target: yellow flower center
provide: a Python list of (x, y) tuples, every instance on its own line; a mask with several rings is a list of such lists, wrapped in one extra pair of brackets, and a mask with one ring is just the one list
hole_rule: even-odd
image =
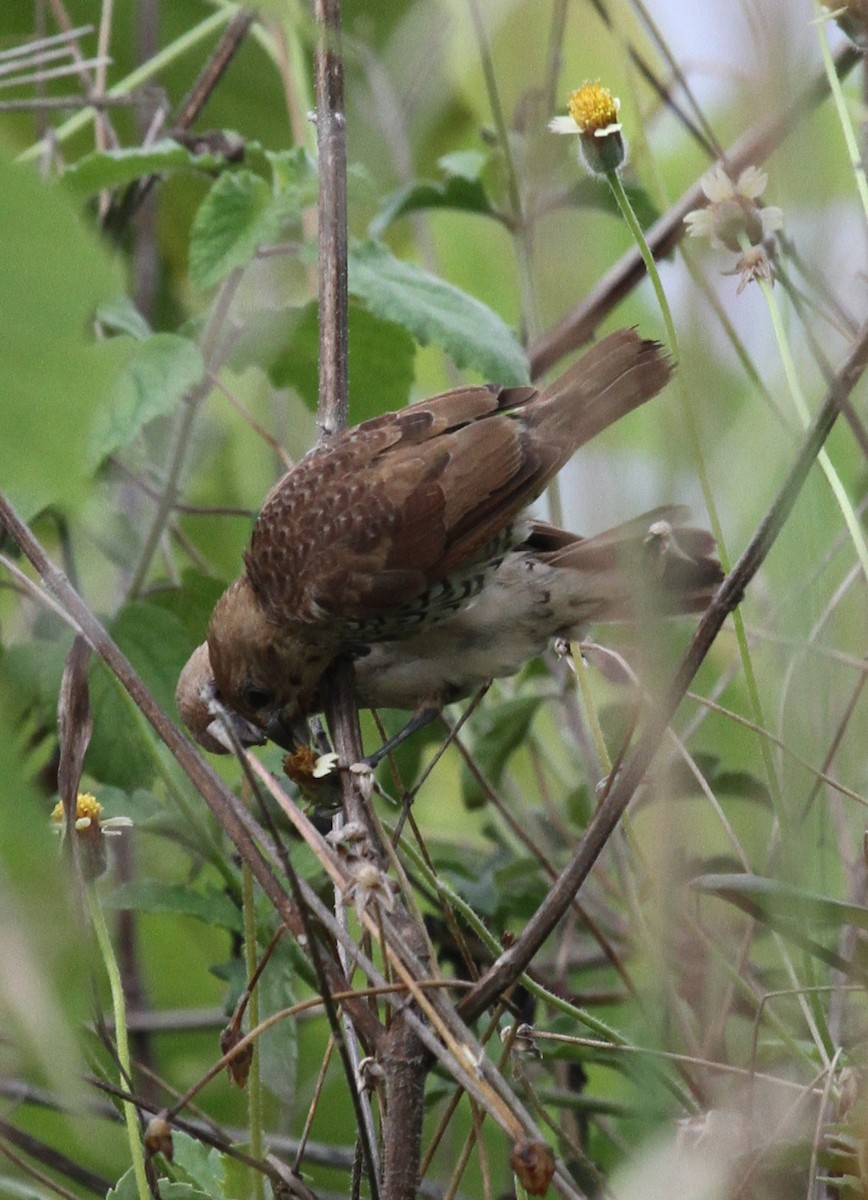
[[(76, 825), (80, 821), (85, 820), (89, 822), (99, 824), (102, 811), (102, 806), (91, 793), (78, 793), (76, 808)], [(58, 823), (62, 823), (64, 816), (63, 806), (62, 802), (58, 802), (51, 814), (51, 821)]]
[(572, 92), (569, 98), (569, 109), (570, 115), (582, 133), (594, 133), (616, 123), (618, 114), (617, 102), (611, 92), (598, 81), (584, 83), (579, 89)]

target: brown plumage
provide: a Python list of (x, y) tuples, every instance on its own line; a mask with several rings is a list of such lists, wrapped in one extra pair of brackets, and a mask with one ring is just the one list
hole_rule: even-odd
[(203, 744), (215, 749), (210, 707), (215, 698), (245, 723), (241, 740), (254, 740), (256, 729), (286, 744), (298, 719), (318, 709), (321, 678), (337, 656), (353, 655), (360, 699), (367, 704), (409, 708), (466, 694), (485, 678), (512, 673), (543, 648), (547, 640), (592, 619), (623, 618), (649, 578), (662, 611), (689, 611), (704, 604), (720, 576), (709, 535), (697, 530), (675, 530), (681, 510), (662, 510), (626, 527), (590, 540), (527, 521), (521, 514), (581, 444), (658, 392), (670, 376), (670, 367), (657, 345), (625, 329), (608, 336), (546, 388), (464, 387), (364, 423), (320, 444), (279, 481), (266, 498), (244, 557), (245, 571), (217, 603), (209, 625), (207, 651), (200, 647), (179, 681), (178, 700), (184, 720)]

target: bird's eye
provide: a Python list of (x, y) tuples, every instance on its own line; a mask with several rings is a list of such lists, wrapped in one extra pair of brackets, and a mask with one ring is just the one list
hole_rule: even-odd
[(266, 690), (255, 685), (246, 685), (242, 692), (242, 701), (247, 709), (254, 712), (269, 707), (272, 703), (274, 699), (273, 694)]

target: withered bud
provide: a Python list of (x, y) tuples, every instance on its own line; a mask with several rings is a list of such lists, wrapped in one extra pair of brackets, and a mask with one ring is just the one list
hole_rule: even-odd
[(538, 1141), (526, 1140), (515, 1143), (510, 1160), (511, 1167), (518, 1180), (531, 1196), (544, 1196), (553, 1178), (555, 1167), (555, 1159), (553, 1151), (547, 1143)]
[(144, 1140), (145, 1149), (150, 1156), (160, 1153), (169, 1161), (173, 1161), (173, 1151), (172, 1128), (166, 1117), (166, 1109), (152, 1118), (145, 1131)]
[[(231, 1082), (241, 1089), (246, 1088), (254, 1053), (254, 1045), (251, 1041), (227, 1063), (227, 1072)], [(220, 1036), (220, 1048), (223, 1055), (229, 1054), (242, 1040), (245, 1034), (232, 1024), (224, 1028)]]

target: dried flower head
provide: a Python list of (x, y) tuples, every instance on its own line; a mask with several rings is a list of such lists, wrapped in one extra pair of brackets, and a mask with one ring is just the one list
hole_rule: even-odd
[[(107, 860), (103, 836), (118, 836), (122, 828), (132, 826), (132, 820), (126, 815), (102, 819), (102, 806), (92, 794), (79, 792), (77, 796), (74, 827), (77, 835), (82, 868), (87, 880), (97, 879), (107, 869)], [(51, 820), (58, 831), (62, 830), (65, 815), (63, 803), (59, 801), (51, 813)]]
[(369, 860), (362, 860), (352, 865), (350, 872), (352, 881), (344, 893), (344, 904), (354, 905), (357, 917), (361, 921), (364, 915), (372, 905), (376, 908), (380, 906), (388, 912), (392, 912), (395, 906), (393, 881), (374, 863)]
[(768, 175), (757, 167), (747, 166), (734, 183), (719, 164), (702, 178), (701, 187), (709, 202), (706, 206), (688, 213), (684, 218), (690, 237), (708, 237), (712, 245), (740, 252), (748, 245), (758, 246), (771, 234), (783, 226), (783, 211), (775, 206), (760, 206), (757, 201), (767, 186)]
[(593, 174), (605, 174), (622, 166), (626, 156), (626, 148), (622, 133), (622, 127), (618, 119), (620, 100), (597, 81), (588, 81), (569, 95), (569, 115), (555, 117), (549, 123), (549, 130), (559, 134), (579, 134), (583, 160)]
[(740, 280), (736, 295), (740, 295), (749, 282), (762, 280), (768, 282), (772, 281), (772, 270), (769, 258), (763, 246), (751, 246), (739, 258), (735, 266), (730, 270), (722, 273), (729, 275), (739, 275)]
[(337, 755), (333, 753), (318, 755), (311, 747), (303, 746), (284, 757), (283, 765), (286, 775), (299, 789), (305, 799), (318, 809), (329, 810), (339, 807), (341, 800), (341, 795), (336, 773)]

